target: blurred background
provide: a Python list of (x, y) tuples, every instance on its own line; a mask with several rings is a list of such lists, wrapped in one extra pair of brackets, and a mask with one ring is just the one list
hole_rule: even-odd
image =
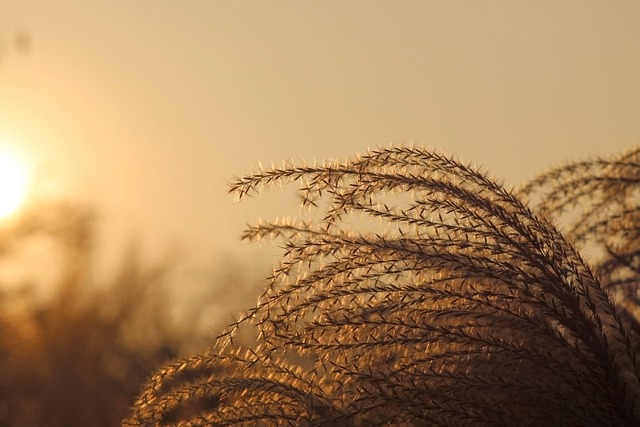
[[(0, 222), (0, 426), (112, 426), (125, 416), (140, 386), (157, 366), (172, 357), (200, 351), (238, 311), (252, 305), (278, 251), (267, 245), (246, 244), (237, 238), (247, 222), (298, 212), (295, 203), (272, 192), (267, 198), (236, 203), (227, 192), (227, 182), (256, 168), (287, 160), (341, 159), (370, 148), (411, 142), (437, 148), (483, 167), (511, 187), (551, 166), (580, 157), (615, 154), (640, 142), (640, 3), (633, 1), (439, 1), (167, 1), (0, 0), (0, 159), (5, 152), (23, 173), (23, 196)], [(18, 178), (0, 176), (0, 207), (5, 189), (15, 192)]]

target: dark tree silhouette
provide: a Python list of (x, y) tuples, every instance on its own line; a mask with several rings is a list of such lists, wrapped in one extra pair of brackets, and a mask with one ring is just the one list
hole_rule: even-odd
[[(378, 149), (345, 162), (308, 166), (287, 165), (234, 180), (230, 191), (242, 198), (270, 185), (297, 181), (303, 204), (322, 217), (259, 224), (246, 230), (245, 239), (281, 238), (285, 253), (259, 302), (213, 344), (208, 353), (169, 364), (152, 378), (137, 402), (128, 426), (297, 425), (359, 426), (380, 425), (510, 425), (632, 426), (640, 424), (640, 373), (637, 324), (639, 256), (638, 186), (640, 171), (638, 149), (615, 159), (600, 159), (570, 164), (546, 173), (519, 190), (510, 190), (475, 168), (427, 149), (408, 147)], [(231, 339), (245, 325), (258, 329), (257, 346), (248, 349)], [(564, 234), (554, 224), (566, 222)], [(362, 226), (359, 216), (374, 220)], [(584, 262), (583, 250), (594, 262)]]

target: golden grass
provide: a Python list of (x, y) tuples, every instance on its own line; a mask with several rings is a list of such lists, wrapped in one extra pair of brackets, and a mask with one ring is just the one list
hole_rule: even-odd
[[(511, 190), (467, 164), (426, 149), (410, 147), (381, 148), (346, 161), (315, 166), (286, 165), (236, 179), (230, 190), (241, 199), (270, 184), (296, 182), (304, 205), (320, 210), (320, 217), (259, 224), (248, 228), (245, 239), (276, 238), (283, 240), (284, 254), (258, 304), (223, 334), (205, 354), (173, 362), (156, 373), (137, 400), (134, 414), (124, 424), (128, 426), (298, 425), (320, 426), (421, 425), (465, 426), (504, 425), (630, 426), (640, 424), (640, 374), (638, 322), (631, 314), (638, 308), (638, 185), (640, 174), (639, 150), (611, 159), (598, 159), (566, 165), (542, 175), (520, 190)], [(232, 340), (237, 328), (249, 325), (258, 329), (259, 339), (255, 348), (245, 348)], [(587, 243), (600, 249), (602, 256), (587, 264), (580, 251)], [(353, 226), (355, 215), (379, 220), (360, 232)], [(553, 222), (562, 217), (571, 221), (562, 234)], [(562, 216), (577, 207), (582, 210), (573, 216)]]

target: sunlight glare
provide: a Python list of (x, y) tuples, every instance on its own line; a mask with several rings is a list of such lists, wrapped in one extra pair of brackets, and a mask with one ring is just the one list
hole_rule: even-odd
[(4, 219), (14, 213), (21, 205), (25, 197), (27, 186), (27, 180), (25, 168), (17, 158), (8, 151), (0, 149), (0, 219)]

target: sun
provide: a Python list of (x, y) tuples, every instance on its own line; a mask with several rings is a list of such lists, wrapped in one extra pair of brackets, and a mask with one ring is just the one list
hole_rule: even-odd
[(0, 220), (8, 217), (18, 210), (25, 198), (27, 187), (27, 176), (25, 168), (17, 158), (11, 153), (0, 148)]

